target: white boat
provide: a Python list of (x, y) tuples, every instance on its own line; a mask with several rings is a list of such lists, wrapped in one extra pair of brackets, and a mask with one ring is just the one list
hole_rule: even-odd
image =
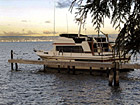
[[(121, 56), (113, 53), (112, 48), (112, 46), (108, 40), (108, 38), (106, 37), (100, 36), (95, 37), (91, 37), (86, 35), (70, 34), (60, 34), (60, 37), (56, 40), (53, 42), (53, 46), (52, 50), (48, 51), (35, 51), (38, 56), (43, 60), (52, 61), (65, 61), (74, 62), (78, 61), (85, 62), (113, 62), (114, 60), (117, 62), (128, 62), (130, 58), (130, 56), (128, 55), (124, 57)], [(76, 69), (85, 69), (87, 68), (76, 67)], [(56, 66), (48, 65), (48, 67), (54, 67)], [(68, 68), (63, 66), (62, 68)], [(95, 69), (99, 69), (97, 68), (95, 68)], [(94, 66), (93, 68), (94, 70)]]

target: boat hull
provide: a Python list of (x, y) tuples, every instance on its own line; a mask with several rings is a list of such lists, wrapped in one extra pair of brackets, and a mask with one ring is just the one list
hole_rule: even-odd
[[(112, 63), (115, 62), (119, 62), (121, 61), (122, 63), (127, 62), (129, 61), (129, 57), (123, 58), (116, 57), (115, 59), (111, 56), (100, 56), (86, 57), (82, 57), (68, 56), (55, 56), (49, 55), (45, 54), (47, 55), (41, 54), (39, 52), (38, 56), (43, 60), (52, 61), (56, 61), (71, 62), (75, 62), (76, 64), (77, 60), (79, 62), (108, 62)], [(110, 68), (105, 68), (95, 67), (91, 67), (92, 69), (101, 70), (101, 69), (103, 70), (112, 69)], [(75, 69), (88, 69), (89, 71), (90, 67), (80, 67), (76, 66)], [(51, 65), (47, 65), (47, 67), (52, 68), (58, 68), (58, 66)], [(65, 66), (61, 66), (60, 64), (60, 68), (68, 69), (67, 68), (69, 67)]]

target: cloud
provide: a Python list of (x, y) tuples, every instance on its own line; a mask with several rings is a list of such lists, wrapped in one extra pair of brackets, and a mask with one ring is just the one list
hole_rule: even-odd
[(45, 21), (45, 23), (52, 23), (49, 21)]
[(56, 7), (59, 8), (65, 8), (70, 7), (71, 4), (73, 0), (59, 0), (57, 3)]
[(33, 32), (30, 30), (26, 31), (28, 32), (16, 32), (10, 31), (12, 32), (7, 32), (3, 31), (3, 35), (8, 36), (21, 36), (26, 35), (37, 34), (39, 33)]
[(21, 22), (27, 22), (27, 20), (21, 20)]

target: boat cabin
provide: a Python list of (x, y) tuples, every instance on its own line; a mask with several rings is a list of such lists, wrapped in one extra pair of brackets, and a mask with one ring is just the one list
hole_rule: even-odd
[(59, 38), (58, 39), (54, 41), (53, 46), (54, 44), (55, 48), (54, 50), (61, 52), (72, 53), (92, 53), (93, 56), (95, 54), (93, 53), (101, 52), (99, 53), (104, 52), (108, 52), (110, 51), (109, 47), (109, 43), (107, 42), (106, 37), (93, 37), (95, 38), (85, 35), (80, 35), (80, 37), (78, 37), (78, 34), (61, 34)]

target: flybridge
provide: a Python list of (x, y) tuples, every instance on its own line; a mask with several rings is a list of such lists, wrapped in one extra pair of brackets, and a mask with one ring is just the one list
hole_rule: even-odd
[[(80, 39), (85, 38), (83, 39), (87, 38), (87, 41), (91, 41), (93, 38), (93, 37), (86, 35), (82, 35), (81, 33), (79, 38), (78, 35), (79, 34), (60, 34), (60, 37), (63, 37), (76, 39)], [(107, 38), (102, 36), (98, 37), (100, 36), (95, 36), (94, 39), (98, 42), (106, 42), (107, 40), (105, 39)]]
[(78, 34), (60, 34), (60, 37), (71, 38), (73, 39), (75, 43), (82, 43), (84, 41), (92, 41), (94, 39), (91, 37), (86, 36), (88, 35), (82, 35), (81, 33), (79, 38)]
[[(60, 34), (60, 37), (65, 37), (70, 38), (74, 38), (78, 37), (78, 34)], [(85, 35), (80, 34), (80, 37), (87, 37), (89, 36)]]

